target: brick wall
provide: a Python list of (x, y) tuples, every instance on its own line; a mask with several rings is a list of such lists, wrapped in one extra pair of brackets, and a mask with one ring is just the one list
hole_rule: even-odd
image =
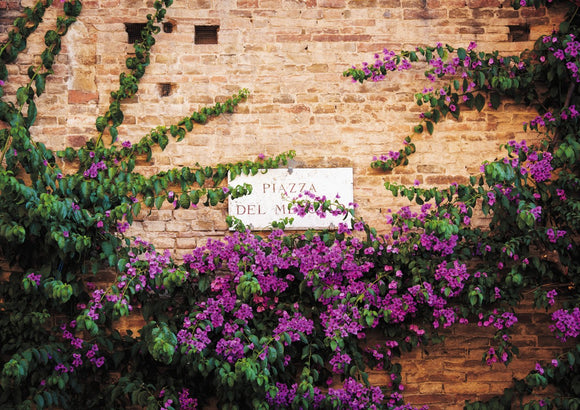
[[(515, 311), (519, 319), (512, 341), (520, 350), (520, 354), (507, 366), (497, 363), (490, 367), (482, 363), (482, 356), (492, 345), (490, 341), (494, 334), (493, 329), (481, 328), (475, 323), (459, 325), (440, 333), (447, 337), (443, 343), (423, 348), (404, 355), (401, 359), (403, 382), (405, 386), (404, 396), (407, 402), (417, 406), (428, 405), (430, 410), (462, 409), (465, 401), (486, 400), (496, 395), (502, 394), (505, 388), (512, 387), (513, 378), (523, 378), (532, 370), (537, 362), (549, 362), (565, 348), (551, 336), (548, 327), (552, 310), (548, 312), (534, 310), (530, 300), (524, 300)], [(571, 348), (575, 344), (569, 343), (566, 347)], [(378, 379), (386, 376), (377, 374)], [(547, 390), (540, 393), (545, 395)]]
[[(259, 0), (221, 1), (200, 0), (173, 4), (168, 13), (174, 31), (160, 34), (138, 96), (124, 105), (126, 120), (120, 131), (121, 138), (136, 140), (157, 124), (170, 124), (198, 108), (224, 99), (245, 86), (253, 93), (234, 115), (226, 116), (194, 130), (183, 143), (170, 145), (165, 153), (155, 155), (155, 164), (143, 170), (147, 173), (167, 167), (254, 159), (261, 153), (272, 155), (291, 149), (296, 150), (298, 164), (305, 167), (353, 166), (355, 177), (355, 201), (361, 205), (360, 214), (375, 225), (380, 225), (385, 208), (402, 204), (392, 199), (382, 187), (384, 180), (412, 183), (416, 179), (429, 186), (463, 180), (485, 160), (498, 156), (498, 145), (512, 138), (524, 138), (520, 124), (529, 118), (525, 110), (506, 103), (498, 111), (464, 112), (460, 121), (448, 121), (438, 126), (435, 135), (416, 137), (418, 152), (409, 166), (386, 176), (368, 168), (372, 156), (399, 148), (403, 138), (410, 134), (420, 112), (413, 102), (413, 93), (429, 84), (422, 74), (423, 64), (412, 72), (393, 73), (388, 81), (376, 84), (353, 84), (341, 74), (347, 67), (368, 60), (385, 47), (395, 50), (440, 42), (462, 47), (474, 39), (482, 50), (498, 49), (509, 54), (533, 46), (512, 33), (529, 26), (531, 40), (560, 22), (562, 12), (527, 9), (515, 11), (502, 1), (360, 0)], [(40, 118), (33, 134), (55, 148), (81, 144), (94, 133), (94, 118), (105, 111), (130, 47), (124, 23), (144, 22), (149, 9), (144, 1), (87, 1), (78, 22), (71, 28), (47, 91), (40, 99), (39, 109), (49, 113)], [(207, 212), (156, 212), (141, 228), (150, 239), (162, 233), (169, 238), (161, 245), (179, 252), (180, 243), (190, 246), (194, 237), (223, 234), (225, 208)], [(195, 25), (219, 25), (218, 44), (194, 44)], [(34, 44), (20, 61), (25, 65), (40, 48)], [(171, 84), (171, 94), (161, 98), (161, 84)], [(19, 71), (25, 76), (26, 66)], [(51, 24), (47, 17), (45, 27)]]
[(20, 6), (20, 0), (0, 0), (0, 36), (5, 34), (9, 28), (14, 18), (20, 14), (21, 7)]
[[(437, 127), (433, 136), (416, 136), (417, 151), (409, 166), (386, 175), (369, 168), (372, 156), (399, 149), (403, 138), (411, 133), (420, 111), (413, 101), (413, 94), (429, 84), (422, 74), (423, 64), (408, 72), (390, 74), (390, 79), (381, 83), (353, 84), (341, 74), (353, 64), (370, 60), (385, 47), (396, 51), (443, 42), (458, 47), (475, 40), (481, 50), (499, 49), (503, 53), (517, 53), (533, 46), (533, 39), (548, 32), (562, 20), (563, 10), (513, 9), (503, 0), (177, 0), (166, 15), (173, 26), (172, 32), (161, 32), (152, 51), (152, 62), (135, 98), (124, 103), (125, 123), (119, 129), (120, 138), (135, 141), (157, 124), (169, 125), (202, 106), (221, 101), (245, 86), (253, 93), (232, 115), (225, 115), (193, 130), (185, 140), (154, 154), (154, 164), (140, 167), (148, 173), (171, 167), (255, 159), (261, 153), (272, 155), (291, 149), (296, 150), (299, 167), (354, 167), (354, 200), (360, 204), (359, 214), (379, 228), (386, 210), (406, 203), (384, 191), (383, 181), (410, 183), (417, 179), (425, 186), (460, 182), (479, 169), (481, 161), (497, 157), (499, 144), (511, 139), (533, 138), (521, 131), (521, 123), (530, 119), (528, 110), (506, 103), (496, 111), (463, 111), (459, 121), (448, 120)], [(83, 12), (63, 42), (63, 51), (54, 67), (55, 72), (38, 102), (40, 114), (32, 135), (54, 149), (80, 145), (95, 134), (94, 119), (105, 112), (128, 53), (132, 50), (124, 24), (144, 22), (153, 2), (136, 0), (84, 0)], [(549, 359), (557, 345), (547, 335), (546, 313), (532, 313), (529, 305), (523, 304), (525, 323), (519, 325), (517, 338), (523, 353), (509, 368), (493, 372), (481, 364), (481, 355), (489, 346), (489, 332), (473, 327), (453, 328), (446, 343), (429, 348), (430, 355), (420, 349), (403, 358), (407, 400), (441, 409), (461, 408), (463, 400), (501, 393), (514, 376), (523, 376), (540, 359)], [(175, 210), (165, 208), (136, 223), (133, 231), (180, 256), (208, 237), (221, 237), (226, 231), (226, 206), (209, 209)], [(30, 40), (28, 52), (19, 57), (20, 66), (9, 67), (12, 80), (26, 80), (26, 68), (42, 50), (42, 38), (39, 34)], [(194, 44), (196, 26), (219, 25), (218, 44)], [(0, 0), (0, 43), (6, 31), (5, 25), (19, 5), (11, 0)], [(39, 29), (41, 33), (54, 26), (54, 18), (61, 3), (56, 1)], [(171, 84), (169, 96), (160, 96), (161, 84)], [(6, 93), (18, 87), (11, 81)], [(373, 374), (378, 383), (385, 375)]]
[[(449, 120), (438, 126), (433, 136), (417, 136), (417, 151), (410, 165), (387, 176), (369, 169), (372, 156), (400, 148), (403, 137), (410, 134), (420, 111), (413, 101), (413, 93), (427, 85), (420, 63), (414, 71), (391, 74), (389, 81), (373, 84), (353, 84), (341, 74), (353, 64), (368, 61), (385, 47), (395, 50), (440, 42), (463, 47), (474, 39), (481, 49), (514, 53), (533, 46), (533, 41), (510, 41), (510, 31), (529, 25), (531, 40), (560, 22), (562, 12), (528, 9), (515, 11), (502, 1), (360, 0), (227, 0), (176, 1), (167, 14), (174, 27), (171, 33), (160, 32), (152, 52), (152, 63), (142, 81), (138, 95), (124, 105), (125, 124), (119, 128), (120, 138), (134, 141), (158, 124), (171, 124), (199, 107), (223, 100), (244, 86), (252, 91), (251, 97), (233, 114), (196, 128), (182, 143), (170, 145), (165, 153), (155, 155), (155, 165), (144, 168), (145, 172), (176, 166), (254, 159), (261, 153), (272, 155), (294, 148), (299, 165), (306, 167), (353, 166), (355, 178), (355, 201), (361, 205), (360, 214), (376, 225), (380, 225), (386, 208), (404, 203), (392, 199), (382, 186), (385, 179), (410, 183), (417, 179), (427, 186), (465, 180), (469, 174), (477, 171), (482, 160), (496, 158), (499, 144), (513, 138), (531, 138), (521, 131), (521, 123), (530, 118), (525, 110), (506, 103), (498, 111), (464, 112), (460, 121)], [(146, 22), (147, 3), (133, 0), (85, 1), (83, 12), (66, 37), (51, 81), (39, 102), (39, 112), (44, 112), (33, 129), (34, 135), (54, 148), (80, 144), (95, 134), (94, 119), (105, 111), (127, 55), (131, 51), (124, 23)], [(184, 238), (184, 223), (187, 234), (202, 237), (223, 234), (225, 207), (209, 212), (182, 211), (157, 213), (140, 227), (150, 239), (162, 232), (169, 238)], [(194, 44), (195, 25), (219, 25), (218, 44)], [(39, 35), (30, 42), (30, 52), (20, 57), (20, 76), (24, 80), (27, 66), (42, 49)], [(52, 27), (56, 9), (62, 5), (57, 1), (40, 29)], [(171, 95), (162, 98), (159, 92), (163, 83), (171, 84)], [(178, 240), (168, 239), (163, 245), (178, 251)], [(180, 242), (190, 247), (192, 240), (187, 238)], [(10, 67), (15, 79), (18, 68)]]

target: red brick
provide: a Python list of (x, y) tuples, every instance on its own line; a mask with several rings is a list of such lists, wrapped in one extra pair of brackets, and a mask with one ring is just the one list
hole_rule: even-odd
[(534, 17), (541, 17), (546, 15), (546, 10), (545, 8), (541, 8), (537, 9), (533, 7), (525, 7), (520, 10), (522, 17), (527, 17), (525, 18)]
[(421, 394), (439, 394), (444, 392), (443, 384), (442, 383), (438, 383), (424, 382), (426, 383), (421, 383), (419, 387), (419, 390)]
[(237, 7), (240, 8), (257, 8), (258, 6), (258, 0), (238, 0), (237, 3)]
[(458, 175), (454, 176), (450, 175), (438, 175), (434, 176), (427, 176), (425, 183), (430, 185), (435, 184), (439, 184), (439, 185), (443, 184), (448, 185), (453, 183), (457, 183), (462, 184), (467, 182), (468, 178), (465, 176)]
[(99, 94), (96, 92), (89, 92), (77, 90), (68, 90), (68, 104), (85, 104), (91, 102), (99, 102)]
[(322, 42), (365, 42), (370, 41), (371, 37), (370, 35), (350, 35), (328, 34), (323, 34), (321, 35), (313, 35), (312, 38), (313, 41)]
[(412, 20), (417, 19), (421, 20), (432, 19), (443, 19), (447, 17), (447, 10), (443, 9), (404, 9), (404, 20)]
[(471, 8), (475, 8), (490, 7), (499, 8), (502, 2), (502, 0), (467, 0), (467, 6)]
[(448, 384), (445, 385), (445, 392), (450, 395), (463, 393), (471, 396), (475, 393), (486, 393), (490, 391), (490, 386), (488, 382), (464, 382), (466, 383)]
[(347, 1), (343, 0), (318, 0), (318, 6), (324, 8), (341, 8), (345, 7)]

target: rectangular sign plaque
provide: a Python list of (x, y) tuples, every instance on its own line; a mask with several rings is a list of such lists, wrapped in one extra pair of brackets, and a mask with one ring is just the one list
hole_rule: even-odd
[(229, 199), (229, 215), (239, 218), (244, 224), (254, 230), (270, 229), (272, 222), (287, 217), (294, 217), (294, 222), (287, 229), (315, 229), (336, 228), (340, 222), (345, 222), (344, 215), (336, 216), (327, 213), (324, 219), (314, 213), (301, 217), (288, 210), (288, 202), (302, 194), (304, 198), (309, 199), (304, 192), (309, 192), (319, 197), (323, 196), (332, 201), (336, 199), (342, 204), (346, 206), (353, 202), (353, 168), (299, 168), (295, 169), (271, 169), (264, 173), (259, 173), (253, 176), (240, 175), (229, 181), (229, 185), (234, 186), (246, 183), (253, 186), (252, 194), (235, 199)]

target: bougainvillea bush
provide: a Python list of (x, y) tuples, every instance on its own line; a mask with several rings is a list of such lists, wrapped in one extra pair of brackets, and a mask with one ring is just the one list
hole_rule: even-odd
[[(353, 216), (334, 231), (284, 232), (289, 220), (275, 222), (269, 235), (256, 235), (234, 220), (235, 233), (192, 250), (180, 262), (141, 239), (126, 235), (139, 211), (169, 204), (177, 209), (213, 205), (251, 192), (251, 186), (223, 186), (226, 175), (251, 174), (286, 163), (294, 152), (255, 161), (186, 167), (144, 176), (135, 171), (136, 160), (150, 160), (155, 146), (165, 149), (171, 138), (182, 140), (192, 128), (231, 111), (248, 95), (244, 89), (224, 103), (204, 108), (173, 125), (157, 127), (135, 144), (120, 141), (117, 128), (123, 122), (122, 101), (136, 94), (149, 62), (150, 51), (171, 0), (156, 1), (143, 32), (106, 113), (96, 119), (96, 136), (82, 147), (53, 152), (29, 133), (37, 115), (34, 99), (46, 90), (63, 35), (81, 12), (80, 0), (64, 2), (64, 14), (46, 34), (40, 65), (28, 68), (29, 82), (19, 87), (14, 95), (2, 95), (9, 79), (7, 65), (14, 64), (51, 3), (46, 0), (26, 9), (0, 48), (0, 120), (7, 126), (0, 131), (2, 169), (0, 173), (0, 239), (3, 259), (12, 264), (0, 288), (0, 404), (2, 408), (122, 408), (133, 406), (192, 409), (213, 403), (222, 408), (414, 408), (404, 401), (398, 357), (406, 351), (441, 340), (438, 330), (470, 323), (495, 329), (492, 345), (482, 358), (484, 365), (508, 364), (518, 352), (510, 333), (519, 320), (513, 309), (525, 291), (533, 291), (536, 308), (545, 309), (557, 303), (551, 327), (554, 337), (569, 343), (580, 335), (578, 240), (580, 213), (578, 167), (579, 75), (577, 5), (570, 3), (569, 19), (538, 40), (533, 50), (514, 57), (480, 51), (474, 42), (461, 49), (441, 44), (396, 53), (385, 49), (371, 61), (344, 71), (355, 82), (388, 80), (389, 71), (411, 69), (415, 61), (427, 61), (430, 86), (415, 95), (417, 104), (425, 108), (414, 133), (433, 132), (437, 123), (450, 116), (458, 119), (462, 110), (496, 109), (505, 101), (532, 106), (538, 111), (525, 126), (536, 142), (506, 141), (501, 158), (481, 165), (481, 173), (471, 177), (469, 183), (440, 189), (386, 183), (388, 191), (408, 198), (411, 205), (386, 215), (387, 235), (355, 217), (355, 205), (306, 193), (290, 204), (297, 218), (308, 212)], [(577, 408), (580, 404), (580, 345), (546, 363), (538, 363), (528, 376), (489, 402), (466, 403), (466, 409), (508, 409), (536, 389), (552, 385), (549, 396), (522, 404), (526, 408)], [(388, 171), (412, 161), (413, 135), (405, 137), (402, 148), (374, 157), (370, 166)], [(117, 331), (118, 318), (141, 314), (145, 323), (137, 333)], [(391, 377), (388, 387), (369, 384), (368, 370), (382, 370)], [(95, 285), (95, 275), (105, 270), (114, 274), (114, 281), (106, 289)], [(516, 1), (513, 7), (548, 7), (552, 1)], [(473, 226), (471, 218), (487, 216), (488, 227)], [(63, 172), (63, 163), (76, 164), (76, 172)]]

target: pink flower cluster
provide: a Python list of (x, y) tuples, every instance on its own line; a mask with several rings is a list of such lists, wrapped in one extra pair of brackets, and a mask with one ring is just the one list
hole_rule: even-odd
[(552, 321), (556, 323), (550, 325), (550, 329), (560, 341), (565, 342), (569, 338), (577, 338), (580, 334), (580, 309), (576, 307), (572, 310), (559, 309), (552, 314)]
[[(70, 341), (70, 345), (77, 351), (81, 350), (89, 344), (82, 339), (75, 336), (68, 328), (73, 329), (77, 328), (76, 321), (72, 321), (67, 325), (63, 324), (59, 327), (62, 331), (62, 339)], [(72, 353), (72, 362), (69, 366), (66, 362), (59, 363), (55, 366), (54, 370), (61, 373), (70, 373), (76, 371), (74, 370), (83, 365), (83, 353), (74, 352), (76, 353)], [(103, 356), (97, 357), (99, 350), (99, 346), (95, 343), (90, 345), (84, 353), (84, 357), (89, 360), (89, 362), (98, 368), (104, 365), (105, 359)]]
[[(399, 71), (411, 69), (411, 64), (406, 58), (399, 62), (395, 53), (385, 48), (382, 54), (375, 54), (375, 61), (371, 66), (366, 62), (362, 62), (362, 70), (367, 77), (374, 81), (381, 81), (385, 79), (385, 75), (387, 71), (393, 71), (397, 70)], [(358, 81), (353, 78), (353, 82)], [(356, 67), (352, 68), (356, 70)]]
[(83, 175), (88, 178), (97, 178), (99, 171), (107, 169), (107, 165), (102, 161), (95, 162), (93, 162), (90, 167), (86, 170), (84, 171)]

